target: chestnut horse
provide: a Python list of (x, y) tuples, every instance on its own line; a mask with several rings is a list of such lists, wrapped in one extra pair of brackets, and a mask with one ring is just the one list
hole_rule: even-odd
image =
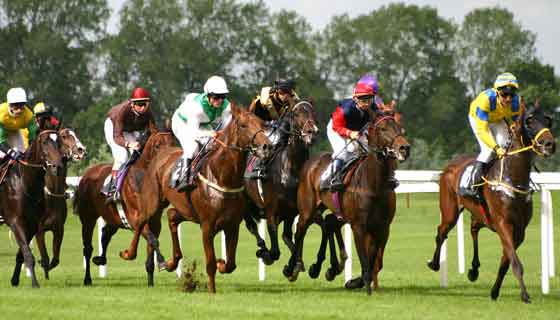
[[(93, 257), (93, 262), (98, 265), (105, 265), (107, 247), (113, 235), (121, 228), (143, 229), (143, 235), (148, 239), (148, 243), (156, 241), (161, 229), (161, 223), (159, 219), (154, 219), (149, 225), (140, 224), (140, 218), (139, 198), (144, 195), (143, 186), (144, 171), (164, 146), (174, 145), (175, 141), (173, 134), (169, 129), (151, 134), (147, 139), (140, 156), (130, 167), (124, 180), (121, 192), (123, 213), (125, 217), (124, 222), (115, 203), (106, 203), (106, 197), (100, 191), (106, 178), (111, 172), (112, 164), (99, 164), (88, 168), (81, 178), (74, 200), (74, 213), (78, 215), (82, 224), (83, 253), (85, 258), (86, 266), (84, 285), (91, 285), (92, 281), (90, 273), (90, 261), (93, 250), (92, 243), (93, 231), (97, 220), (100, 216), (105, 220), (106, 224), (102, 231), (102, 241), (101, 256)], [(154, 263), (153, 258), (154, 246), (148, 245), (148, 251), (146, 265), (148, 285), (153, 286)], [(136, 255), (136, 251), (121, 253), (121, 255), (126, 255), (128, 259), (133, 259)], [(163, 262), (163, 258), (158, 252), (159, 262)], [(126, 228), (124, 223), (129, 224)]]
[[(265, 133), (263, 121), (251, 113), (232, 105), (232, 119), (229, 125), (214, 139), (197, 177), (197, 188), (187, 193), (178, 191), (169, 187), (168, 181), (176, 160), (180, 157), (182, 152), (180, 148), (168, 148), (149, 166), (143, 188), (142, 205), (144, 221), (147, 221), (170, 204), (174, 207), (168, 210), (171, 232), (177, 234), (175, 221), (191, 221), (201, 225), (202, 237), (206, 259), (206, 269), (208, 276), (208, 291), (215, 294), (215, 274), (217, 269), (222, 273), (232, 273), (236, 267), (236, 249), (238, 240), (239, 226), (245, 211), (247, 200), (243, 190), (243, 178), (248, 152), (255, 152), (260, 158), (269, 154), (270, 142)], [(226, 235), (227, 261), (216, 259), (214, 248), (214, 237), (222, 229)], [(167, 262), (168, 271), (175, 269), (181, 254), (176, 235), (173, 239), (174, 256)], [(180, 215), (181, 219), (174, 216)]]
[(345, 178), (346, 190), (340, 193), (339, 199), (340, 209), (335, 205), (335, 200), (332, 193), (328, 191), (320, 191), (320, 177), (331, 161), (331, 154), (323, 154), (309, 160), (302, 169), (300, 183), (298, 189), (298, 206), (300, 214), (295, 237), (296, 249), (282, 272), (291, 281), (295, 281), (299, 272), (303, 270), (302, 252), (305, 234), (314, 217), (327, 208), (334, 212), (339, 210), (342, 217), (351, 225), (354, 235), (357, 251), (362, 269), (361, 277), (352, 281), (356, 287), (360, 283), (367, 285), (367, 293), (371, 294), (371, 283), (372, 279), (377, 290), (377, 275), (382, 266), (382, 259), (377, 259), (378, 255), (382, 255), (389, 235), (389, 227), (394, 215), (396, 203), (394, 191), (387, 185), (388, 175), (393, 168), (392, 163), (388, 158), (395, 158), (402, 162), (409, 156), (410, 146), (403, 134), (403, 130), (396, 120), (393, 111), (389, 111), (371, 115), (367, 130), (368, 139), (367, 156), (357, 163), (353, 172)]
[(3, 181), (0, 185), (0, 214), (11, 229), (19, 246), (14, 270), (11, 280), (12, 286), (18, 286), (22, 264), (25, 263), (31, 272), (32, 287), (39, 287), (34, 268), (35, 260), (29, 246), (29, 242), (37, 232), (39, 223), (43, 215), (43, 204), (45, 197), (44, 193), (49, 191), (50, 186), (45, 184), (53, 176), (57, 176), (59, 171), (63, 169), (63, 160), (59, 148), (57, 130), (44, 130), (39, 132), (37, 137), (32, 141), (30, 146), (25, 153), (23, 160), (19, 160), (16, 164), (9, 167)]
[[(491, 299), (497, 299), (505, 275), (511, 262), (513, 273), (519, 282), (522, 301), (529, 303), (530, 299), (523, 278), (523, 267), (516, 250), (524, 240), (526, 228), (532, 216), (532, 194), (530, 174), (535, 154), (546, 157), (555, 153), (555, 140), (549, 129), (551, 122), (537, 105), (526, 110), (521, 118), (510, 126), (510, 139), (507, 149), (506, 156), (493, 162), (489, 167), (481, 193), (484, 199), (483, 203), (475, 199), (459, 196), (458, 191), (460, 178), (465, 168), (475, 160), (475, 156), (460, 156), (452, 161), (444, 170), (440, 178), (440, 202), (441, 222), (437, 229), (436, 247), (432, 260), (427, 264), (433, 271), (438, 271), (441, 247), (449, 232), (455, 225), (459, 215), (465, 208), (470, 211), (472, 216), (471, 233), (473, 237), (474, 253), (472, 268), (469, 272), (469, 279), (474, 282), (478, 277), (478, 270), (480, 263), (478, 257), (478, 230), (484, 226), (496, 232), (499, 236), (503, 251), (497, 277), (491, 291)], [(521, 107), (525, 109), (523, 100)]]

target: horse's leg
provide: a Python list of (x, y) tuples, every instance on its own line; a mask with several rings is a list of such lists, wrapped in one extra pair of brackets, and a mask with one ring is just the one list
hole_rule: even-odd
[(272, 206), (265, 208), (265, 214), (267, 223), (267, 227), (270, 239), (270, 246), (269, 257), (273, 262), (278, 260), (280, 256), (280, 252), (278, 238), (278, 225), (276, 221), (276, 215), (278, 210), (277, 206)]
[[(145, 265), (145, 270), (146, 268), (148, 286), (153, 288), (154, 282), (154, 271), (155, 267), (154, 260), (154, 247), (148, 242), (146, 247), (147, 251), (147, 255)], [(150, 225), (146, 224), (144, 227), (143, 233), (147, 235), (149, 230), (151, 230), (156, 239), (158, 238), (161, 230), (161, 219), (153, 219), (150, 223)]]
[(64, 224), (60, 225), (57, 225), (53, 231), (53, 257), (49, 265), (49, 270), (51, 270), (55, 268), (59, 264), (60, 260), (60, 250), (64, 235)]
[[(328, 242), (329, 240), (330, 259), (331, 267), (327, 271), (325, 275), (327, 280), (331, 281), (344, 270), (344, 263), (347, 258), (347, 254), (344, 246), (344, 242), (342, 237), (341, 230), (343, 223), (339, 221), (334, 214), (330, 214), (326, 216), (327, 230), (329, 237)], [(336, 244), (338, 243), (340, 254), (340, 262), (338, 259), (336, 251)]]
[[(516, 250), (522, 242), (524, 238), (524, 230), (515, 230), (515, 226), (503, 222), (497, 224), (496, 231), (500, 237), (500, 238), (505, 255), (511, 264), (513, 274), (517, 279), (519, 283), (521, 292), (521, 298), (523, 302), (530, 303), (530, 299), (523, 278), (523, 266), (516, 252)], [(501, 265), (498, 277), (492, 289), (491, 294), (492, 299), (497, 299), (503, 278), (507, 270), (507, 266)], [(503, 275), (501, 275), (502, 267), (504, 268)], [(525, 227), (517, 227), (521, 229)]]
[(326, 223), (325, 219), (320, 215), (316, 215), (314, 221), (318, 225), (320, 226), (321, 230), (321, 241), (319, 249), (317, 253), (317, 258), (316, 262), (312, 264), (309, 268), (308, 273), (310, 277), (314, 279), (318, 277), (320, 273), (323, 262), (325, 259), (325, 255), (328, 238)]
[(171, 208), (167, 210), (168, 224), (170, 232), (172, 242), (173, 252), (170, 258), (167, 262), (167, 270), (170, 272), (175, 271), (178, 266), (179, 262), (183, 257), (179, 241), (178, 231), (178, 227), (181, 222), (186, 221), (175, 208)]
[(87, 286), (91, 285), (92, 283), (91, 275), (90, 270), (90, 265), (91, 267), (90, 261), (93, 251), (92, 240), (93, 236), (93, 232), (95, 225), (95, 219), (81, 219), (82, 227), (82, 232), (83, 254), (85, 262), (85, 274), (83, 283)]
[[(150, 228), (149, 224), (145, 224), (142, 228), (142, 233), (146, 239), (148, 243), (149, 247), (150, 245), (155, 252), (159, 270), (162, 271), (167, 269), (167, 265), (165, 260), (160, 251), (159, 246), (159, 242), (157, 238)], [(161, 230), (161, 225), (159, 225), (157, 234), (159, 235), (159, 231)], [(153, 257), (153, 253), (152, 251), (152, 255)]]
[(205, 254), (206, 262), (206, 270), (208, 277), (208, 289), (209, 293), (216, 293), (215, 282), (215, 276), (217, 267), (216, 260), (214, 245), (214, 237), (215, 235), (214, 231), (211, 231), (213, 228), (208, 221), (202, 223), (201, 227), (202, 231), (202, 237)]
[(462, 210), (459, 210), (457, 203), (456, 197), (444, 184), (440, 188), (440, 214), (441, 222), (437, 229), (437, 234), (435, 239), (436, 247), (431, 261), (427, 264), (429, 268), (435, 271), (439, 271), (440, 267), (440, 259), (441, 247), (446, 239), (449, 232), (455, 225)]
[(18, 251), (16, 255), (16, 261), (13, 273), (11, 280), (11, 285), (15, 287), (19, 285), (21, 271), (23, 264), (24, 260), (23, 255), (21, 249), (18, 249)]
[(480, 259), (479, 261), (478, 239), (479, 231), (484, 225), (473, 220), (471, 223), (471, 235), (473, 242), (473, 258), (471, 264), (471, 268), (468, 272), (468, 279), (472, 282), (476, 281), (479, 275)]
[(373, 288), (376, 292), (379, 288), (378, 279), (378, 273), (382, 270), (383, 266), (383, 262), (384, 250), (386, 246), (388, 240), (389, 234), (389, 225), (385, 230), (376, 235), (376, 242), (374, 256), (372, 277), (373, 281)]
[(44, 270), (45, 278), (49, 280), (49, 266), (50, 260), (47, 249), (46, 250), (45, 236), (45, 232), (44, 230), (40, 230), (36, 235), (35, 237), (38, 249), (41, 257), (39, 263), (43, 270)]
[[(295, 249), (290, 258), (287, 265), (284, 267), (283, 272), (284, 276), (288, 278), (292, 282), (296, 280), (300, 271), (304, 271), (304, 266), (302, 258), (303, 252), (303, 247), (305, 235), (308, 228), (311, 224), (313, 222), (312, 218), (312, 214), (315, 213), (315, 208), (309, 207), (305, 207), (301, 212), (298, 222), (295, 237)], [(319, 214), (318, 212), (315, 214)]]
[(238, 224), (225, 228), (224, 229), (225, 236), (226, 242), (226, 252), (227, 262), (222, 259), (217, 259), (217, 267), (220, 273), (232, 273), (236, 268), (236, 249), (238, 244), (239, 228)]
[(348, 258), (348, 255), (346, 251), (344, 240), (342, 234), (342, 227), (344, 226), (344, 222), (338, 221), (338, 220), (334, 214), (333, 214), (331, 218), (335, 220), (334, 222), (335, 226), (333, 231), (336, 238), (339, 249), (340, 259), (339, 273), (343, 271), (345, 262)]
[(370, 235), (366, 233), (363, 227), (358, 225), (353, 225), (352, 227), (354, 235), (354, 240), (356, 248), (357, 254), (359, 258), (362, 271), (360, 276), (356, 278), (350, 280), (344, 285), (348, 289), (353, 289), (362, 288), (364, 285), (367, 286), (367, 293), (371, 295), (371, 280), (370, 259), (368, 255), (368, 251), (370, 251)]
[(256, 252), (256, 257), (262, 258), (264, 263), (268, 265), (272, 264), (274, 262), (270, 258), (269, 252), (266, 246), (265, 240), (259, 235), (258, 231), (258, 227), (256, 222), (254, 216), (258, 216), (258, 210), (261, 210), (253, 204), (248, 204), (248, 205), (243, 217), (247, 229), (255, 238), (259, 249)]
[(292, 255), (295, 249), (295, 245), (293, 239), (293, 235), (292, 228), (294, 220), (294, 217), (286, 218), (283, 222), (283, 227), (282, 238), (284, 242), (290, 251)]
[(23, 227), (21, 227), (21, 223), (16, 223), (11, 225), (11, 229), (20, 248), (16, 257), (16, 266), (11, 280), (12, 286), (18, 286), (21, 269), (22, 265), (21, 264), (22, 257), (26, 267), (31, 271), (32, 285), (33, 289), (39, 287), (34, 268), (35, 264), (35, 260), (33, 255), (29, 246), (32, 236), (32, 232), (25, 232)]
[(142, 231), (145, 224), (146, 223), (142, 223), (135, 227), (133, 231), (133, 238), (128, 248), (123, 251), (120, 252), (119, 255), (122, 259), (127, 260), (133, 260), (136, 258), (137, 254), (137, 249), (140, 235)]
[(92, 262), (96, 265), (100, 266), (101, 265), (106, 265), (107, 261), (106, 257), (107, 251), (108, 246), (114, 234), (118, 231), (119, 227), (107, 224), (102, 228), (101, 243), (101, 255), (99, 256), (95, 256), (92, 258)]

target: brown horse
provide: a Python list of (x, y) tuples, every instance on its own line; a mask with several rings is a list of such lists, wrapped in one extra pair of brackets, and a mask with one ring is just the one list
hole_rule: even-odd
[(354, 172), (345, 178), (346, 190), (340, 193), (338, 209), (332, 192), (320, 191), (320, 176), (331, 161), (331, 154), (323, 154), (308, 161), (302, 169), (300, 183), (298, 189), (298, 206), (300, 213), (295, 239), (296, 248), (284, 270), (284, 275), (292, 281), (296, 279), (299, 272), (303, 270), (302, 252), (305, 233), (316, 215), (320, 215), (322, 210), (328, 208), (334, 212), (339, 210), (344, 220), (352, 226), (356, 246), (362, 269), (361, 278), (353, 280), (353, 286), (357, 286), (362, 283), (367, 285), (367, 293), (371, 294), (371, 285), (372, 278), (377, 289), (377, 275), (382, 267), (382, 259), (376, 258), (382, 254), (389, 236), (389, 227), (395, 212), (395, 193), (387, 184), (387, 175), (394, 169), (389, 158), (395, 158), (402, 162), (409, 156), (410, 146), (404, 136), (402, 129), (395, 119), (393, 111), (370, 116), (374, 120), (368, 124), (367, 132), (368, 138), (367, 155), (355, 165)]
[[(309, 150), (318, 130), (313, 105), (308, 101), (303, 100), (295, 104), (293, 108), (285, 113), (280, 120), (275, 133), (279, 135), (280, 141), (267, 165), (269, 169), (269, 178), (264, 181), (258, 181), (254, 179), (245, 179), (246, 193), (250, 200), (247, 211), (244, 218), (248, 229), (256, 238), (259, 249), (256, 254), (268, 265), (279, 259), (280, 253), (278, 242), (278, 226), (280, 222), (284, 222), (282, 238), (292, 252), (294, 248), (292, 232), (292, 227), (295, 217), (299, 214), (297, 208), (297, 189), (299, 173), (305, 162), (309, 157)], [(271, 242), (270, 252), (266, 246), (265, 241), (258, 235), (257, 223), (261, 217), (262, 209), (267, 222), (267, 227)]]
[[(247, 200), (243, 190), (243, 175), (246, 165), (247, 153), (254, 152), (260, 157), (268, 156), (270, 143), (264, 132), (264, 124), (262, 120), (250, 113), (232, 105), (232, 121), (214, 140), (198, 174), (198, 187), (186, 194), (169, 187), (168, 181), (176, 160), (181, 156), (181, 148), (169, 148), (149, 166), (142, 199), (144, 220), (148, 220), (170, 204), (174, 207), (167, 211), (172, 232), (175, 236), (173, 240), (174, 255), (167, 264), (169, 270), (173, 270), (182, 256), (176, 235), (177, 221), (191, 221), (201, 225), (202, 237), (206, 258), (206, 269), (208, 276), (208, 291), (215, 294), (215, 274), (217, 269), (222, 273), (232, 273), (236, 267), (235, 257), (240, 223), (245, 211)], [(227, 261), (216, 259), (214, 248), (214, 237), (221, 229), (226, 233)]]
[[(530, 107), (517, 122), (514, 122), (510, 129), (510, 139), (506, 156), (493, 162), (489, 167), (482, 190), (483, 202), (470, 198), (459, 196), (458, 191), (460, 178), (465, 168), (475, 160), (475, 156), (461, 156), (453, 160), (444, 170), (440, 178), (440, 202), (441, 222), (437, 229), (436, 242), (436, 248), (432, 259), (427, 265), (434, 271), (439, 271), (440, 249), (449, 232), (455, 225), (459, 215), (465, 208), (471, 212), (472, 216), (471, 233), (473, 237), (474, 253), (472, 268), (469, 272), (469, 279), (473, 281), (477, 280), (480, 263), (478, 257), (478, 232), (481, 227), (486, 226), (497, 233), (502, 245), (503, 251), (497, 277), (491, 291), (491, 299), (497, 299), (503, 279), (511, 262), (513, 273), (519, 282), (521, 290), (521, 299), (526, 303), (530, 302), (523, 278), (523, 266), (515, 250), (524, 242), (525, 230), (532, 216), (532, 200), (531, 195), (533, 191), (530, 187), (530, 171), (533, 164), (534, 154), (547, 157), (555, 153), (555, 145), (554, 138), (549, 129), (551, 124), (550, 118), (545, 117), (540, 107)], [(525, 109), (524, 101), (521, 108)]]
[[(60, 249), (64, 234), (64, 226), (67, 215), (66, 192), (67, 163), (70, 161), (79, 161), (85, 157), (86, 153), (86, 148), (78, 138), (74, 130), (70, 128), (49, 128), (58, 130), (58, 139), (60, 152), (63, 156), (63, 166), (56, 176), (52, 175), (47, 177), (45, 191), (44, 214), (39, 224), (36, 236), (37, 244), (41, 257), (39, 262), (45, 273), (45, 277), (49, 279), (48, 272), (53, 269), (59, 264), (60, 258)], [(52, 247), (54, 259), (50, 260), (46, 247), (44, 234), (48, 231), (52, 231), (53, 235), (53, 242)]]
[[(105, 265), (107, 247), (112, 237), (119, 228), (140, 229), (149, 242), (154, 242), (159, 235), (161, 228), (161, 223), (159, 219), (153, 219), (148, 225), (140, 224), (140, 208), (139, 199), (143, 194), (143, 180), (145, 170), (161, 149), (166, 146), (174, 145), (175, 139), (170, 129), (150, 134), (138, 159), (131, 165), (123, 183), (121, 191), (123, 214), (123, 220), (115, 203), (106, 203), (106, 198), (100, 191), (106, 178), (111, 172), (112, 164), (98, 164), (87, 169), (80, 181), (74, 201), (74, 213), (79, 215), (82, 226), (83, 253), (85, 258), (86, 266), (84, 285), (91, 285), (90, 262), (93, 250), (92, 243), (93, 231), (97, 220), (100, 216), (106, 221), (106, 225), (102, 230), (102, 254), (93, 258), (93, 262), (98, 265)], [(148, 253), (146, 263), (146, 269), (149, 286), (153, 286), (153, 275), (154, 271), (153, 250), (157, 249), (148, 244)], [(128, 258), (133, 259), (136, 255), (136, 251), (131, 254), (127, 253)], [(158, 252), (159, 262), (163, 262), (163, 258)]]
[(26, 266), (31, 270), (32, 287), (39, 287), (34, 268), (35, 260), (29, 247), (29, 243), (38, 230), (38, 225), (43, 215), (44, 189), (51, 187), (45, 182), (50, 180), (52, 176), (57, 176), (59, 171), (63, 169), (63, 160), (59, 148), (57, 130), (44, 130), (39, 132), (25, 153), (23, 160), (19, 160), (16, 165), (10, 167), (4, 180), (0, 186), (0, 214), (14, 234), (19, 247), (16, 259), (16, 263), (11, 280), (12, 286), (18, 286), (22, 264), (25, 262)]

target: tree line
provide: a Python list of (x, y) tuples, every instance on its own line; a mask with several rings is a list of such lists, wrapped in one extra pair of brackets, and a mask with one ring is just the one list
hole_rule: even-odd
[[(301, 13), (288, 10), (273, 12), (261, 1), (243, 2), (232, 0), (127, 0), (119, 12), (118, 27), (115, 33), (106, 32), (110, 9), (105, 0), (0, 0), (0, 93), (13, 86), (25, 87), (32, 101), (45, 101), (53, 106), (65, 123), (74, 126), (88, 147), (99, 151), (85, 166), (92, 162), (106, 161), (110, 156), (103, 137), (105, 114), (111, 106), (125, 100), (134, 86), (145, 86), (153, 96), (152, 109), (160, 124), (172, 114), (188, 92), (201, 92), (204, 81), (212, 74), (223, 75), (228, 82), (233, 100), (246, 105), (266, 85), (281, 77), (295, 78), (300, 96), (313, 98), (324, 135), (327, 121), (338, 99), (350, 94), (352, 86), (363, 73), (374, 73), (381, 82), (381, 95), (385, 100), (398, 99), (398, 110), (403, 113), (408, 137), (413, 143), (412, 157), (400, 168), (411, 169), (441, 169), (454, 154), (478, 151), (467, 121), (468, 103), (482, 90), (491, 86), (497, 74), (509, 70), (520, 79), (523, 95), (529, 102), (540, 96), (544, 108), (551, 114), (560, 103), (560, 82), (552, 66), (542, 63), (536, 55), (535, 34), (516, 21), (513, 13), (501, 7), (475, 9), (467, 14), (461, 24), (442, 18), (434, 7), (397, 3), (386, 5), (354, 18), (344, 14), (333, 17), (323, 29), (314, 30)], [(560, 159), (540, 163), (541, 169), (554, 170), (560, 167)], [(315, 151), (328, 149), (328, 143), (324, 137), (315, 145)]]

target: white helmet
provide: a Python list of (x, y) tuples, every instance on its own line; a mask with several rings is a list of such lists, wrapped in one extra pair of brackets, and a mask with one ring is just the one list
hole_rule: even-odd
[(209, 94), (225, 94), (229, 93), (226, 82), (225, 81), (222, 77), (218, 76), (211, 76), (206, 82), (204, 85), (204, 93)]
[(8, 104), (19, 103), (27, 103), (27, 98), (26, 93), (24, 89), (20, 87), (15, 87), (17, 88), (12, 88), (8, 90), (7, 95), (7, 102)]

